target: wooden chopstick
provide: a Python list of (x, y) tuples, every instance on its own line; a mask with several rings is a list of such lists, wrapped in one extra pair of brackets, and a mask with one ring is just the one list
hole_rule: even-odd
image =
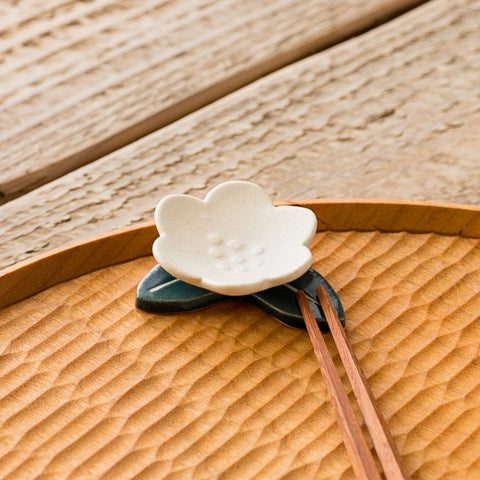
[(341, 430), (346, 448), (352, 463), (353, 469), (357, 478), (361, 480), (380, 480), (381, 478), (376, 466), (374, 460), (363, 435), (359, 424), (342, 384), (322, 335), (304, 292), (301, 290), (297, 292), (297, 300), (305, 322), (320, 369), (323, 378), (331, 401), (338, 424)]
[(325, 288), (319, 287), (316, 292), (338, 351), (369, 432), (387, 480), (405, 480), (410, 478), (404, 465), (383, 417), (377, 406), (373, 395), (338, 317)]

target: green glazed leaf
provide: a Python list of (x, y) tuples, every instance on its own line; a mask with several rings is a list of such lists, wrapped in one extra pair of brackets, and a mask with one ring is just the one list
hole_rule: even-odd
[(241, 297), (230, 297), (188, 284), (172, 276), (158, 264), (146, 275), (137, 288), (136, 307), (149, 312), (168, 313), (197, 310), (232, 298), (245, 300), (258, 306), (286, 325), (296, 328), (306, 328), (296, 299), (296, 292), (301, 289), (306, 292), (311, 307), (318, 324), (322, 330), (327, 331), (328, 327), (321, 308), (316, 298), (316, 289), (322, 285), (327, 291), (334, 307), (342, 323), (344, 323), (344, 311), (338, 296), (328, 282), (316, 270), (310, 269), (295, 281)]

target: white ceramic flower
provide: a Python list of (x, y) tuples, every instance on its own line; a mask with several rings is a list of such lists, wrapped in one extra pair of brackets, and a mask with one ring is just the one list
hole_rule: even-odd
[(155, 219), (160, 236), (154, 242), (153, 253), (159, 264), (172, 275), (188, 283), (227, 295), (246, 295), (294, 280), (307, 271), (312, 261), (311, 253), (307, 246), (312, 239), (316, 230), (316, 217), (310, 209), (292, 206), (274, 206), (265, 192), (253, 183), (241, 181), (231, 181), (219, 185), (209, 192), (204, 201), (188, 195), (170, 195), (160, 200), (155, 212)]

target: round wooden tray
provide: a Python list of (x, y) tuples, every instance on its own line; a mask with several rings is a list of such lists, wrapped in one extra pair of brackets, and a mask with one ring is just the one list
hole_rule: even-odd
[[(254, 306), (240, 301), (229, 301), (198, 312), (164, 315), (152, 314), (134, 309), (136, 285), (155, 263), (149, 252), (157, 231), (152, 223), (124, 229), (60, 249), (0, 272), (0, 439), (0, 478), (85, 479), (191, 479), (221, 478), (236, 479), (314, 479), (354, 478), (306, 332), (285, 327)], [(345, 308), (347, 333), (413, 479), (480, 479), (480, 207), (373, 201), (304, 201), (295, 203), (312, 209), (318, 217), (319, 230), (313, 243), (314, 268), (326, 277), (339, 294)], [(335, 350), (329, 334), (325, 336), (331, 350)], [(351, 390), (337, 360), (344, 384)]]

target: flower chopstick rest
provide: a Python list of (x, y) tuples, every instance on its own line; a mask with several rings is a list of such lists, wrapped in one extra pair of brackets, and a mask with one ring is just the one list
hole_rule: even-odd
[(160, 236), (153, 244), (153, 254), (159, 264), (152, 269), (140, 283), (137, 290), (136, 306), (143, 310), (163, 313), (195, 310), (232, 298), (240, 298), (258, 305), (283, 323), (296, 328), (304, 328), (304, 322), (295, 297), (296, 291), (300, 289), (306, 292), (316, 319), (320, 327), (324, 329), (328, 327), (316, 298), (316, 290), (320, 285), (325, 287), (341, 320), (344, 318), (343, 308), (335, 292), (325, 279), (311, 268), (312, 256), (308, 246), (316, 231), (316, 217), (310, 209), (294, 206), (274, 206), (265, 192), (258, 185), (243, 181), (231, 181), (219, 185), (209, 192), (204, 201), (188, 195), (170, 195), (160, 200), (155, 212), (155, 220)]

